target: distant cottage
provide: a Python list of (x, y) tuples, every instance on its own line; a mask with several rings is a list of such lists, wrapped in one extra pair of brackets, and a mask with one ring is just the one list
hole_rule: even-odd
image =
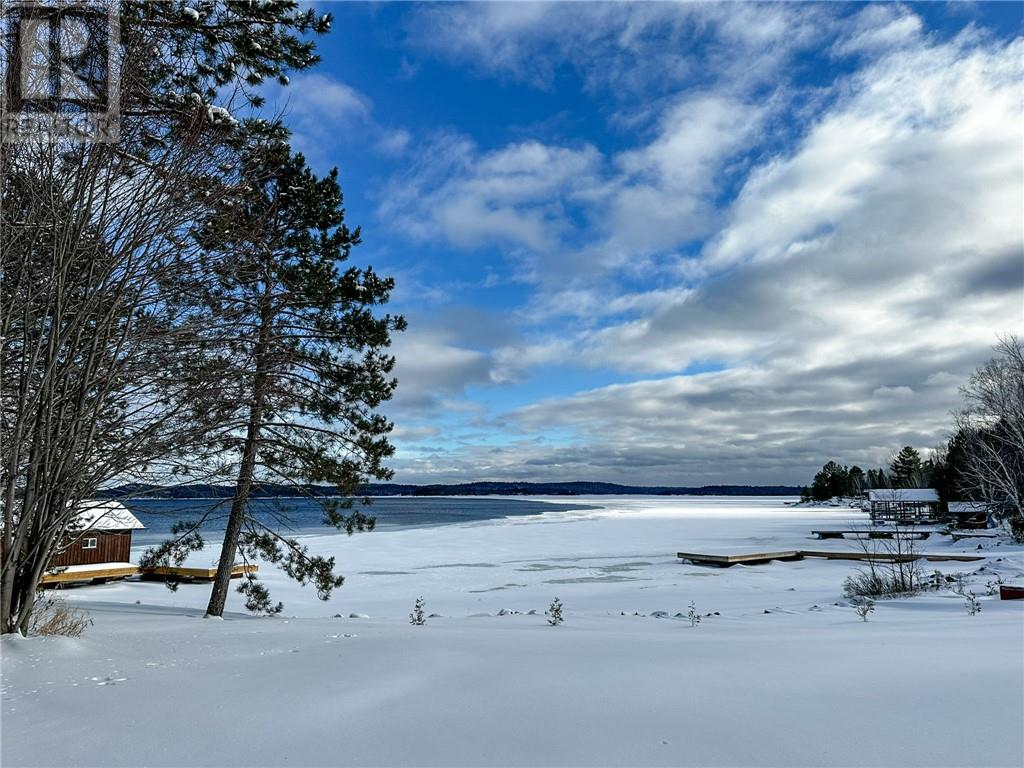
[(868, 503), (872, 523), (883, 523), (888, 521), (900, 523), (937, 523), (940, 517), (938, 492), (934, 489), (872, 489), (868, 491)]
[(41, 580), (45, 584), (62, 583), (80, 581), (105, 581), (111, 578), (121, 578), (137, 573), (137, 568), (129, 563), (131, 546), (132, 531), (146, 527), (122, 504), (115, 501), (89, 501), (82, 504), (74, 523), (74, 531), (68, 533), (54, 556), (50, 560), (48, 571)]
[(951, 501), (947, 503), (950, 520), (960, 528), (984, 528), (989, 527), (989, 518), (992, 511), (990, 505), (985, 502), (969, 501), (963, 502)]

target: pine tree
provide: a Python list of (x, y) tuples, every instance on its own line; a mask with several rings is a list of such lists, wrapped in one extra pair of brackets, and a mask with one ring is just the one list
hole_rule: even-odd
[(870, 489), (882, 489), (890, 487), (890, 483), (882, 467), (877, 469), (869, 469), (867, 477), (868, 487)]
[[(336, 168), (321, 180), (310, 171), (302, 155), (293, 155), (287, 143), (261, 129), (242, 153), (236, 194), (225, 198), (198, 237), (209, 253), (208, 267), (216, 279), (203, 296), (212, 318), (207, 357), (226, 372), (213, 400), (221, 427), (210, 444), (210, 455), (236, 466), (235, 492), (207, 614), (222, 615), (236, 554), (278, 563), (286, 573), (302, 583), (313, 582), (322, 600), (344, 581), (334, 573), (334, 558), (313, 557), (295, 539), (283, 537), (247, 511), (253, 486), (261, 479), (302, 484), (331, 483), (345, 502), (320, 499), (326, 523), (350, 532), (373, 528), (374, 519), (350, 508), (359, 484), (368, 479), (387, 479), (392, 475), (383, 463), (394, 451), (387, 438), (393, 425), (375, 409), (392, 395), (397, 382), (389, 376), (395, 360), (386, 353), (391, 332), (405, 329), (402, 317), (375, 314), (374, 307), (386, 302), (394, 281), (377, 276), (371, 268), (340, 267), (360, 240), (360, 230), (346, 227)], [(269, 610), (269, 598), (248, 579), (238, 588), (247, 595), (249, 609)]]
[[(179, 409), (178, 359), (193, 351), (189, 330), (181, 321), (179, 272), (191, 270), (196, 249), (191, 236), (225, 186), (223, 177), (237, 147), (239, 122), (230, 110), (260, 105), (257, 86), (269, 78), (285, 83), (288, 70), (304, 70), (318, 61), (310, 36), (328, 31), (331, 16), (299, 8), (297, 3), (126, 0), (116, 5), (120, 33), (103, 55), (117, 75), (119, 137), (107, 143), (73, 139), (5, 144), (0, 155), (0, 216), (0, 334), (3, 338), (3, 382), (20, 380), (20, 387), (5, 389), (2, 493), (2, 586), (0, 590), (0, 634), (28, 627), (38, 581), (54, 549), (73, 525), (78, 504), (104, 486), (127, 479), (146, 481), (173, 479), (177, 460), (209, 416), (186, 421)], [(0, 18), (6, 39), (34, 4), (5, 4)], [(79, 75), (93, 76), (97, 57), (86, 55), (61, 60)], [(74, 4), (53, 3), (56, 14)], [(30, 354), (33, 349), (46, 350), (46, 357)], [(46, 259), (30, 258), (33, 248)]]
[(859, 495), (863, 493), (865, 489), (865, 473), (859, 466), (855, 465), (850, 468), (848, 475), (849, 481), (849, 486), (847, 495)]
[(850, 479), (848, 469), (834, 461), (828, 461), (814, 477), (811, 488), (812, 497), (817, 501), (824, 501), (834, 497), (847, 495), (850, 487)]
[(894, 485), (901, 488), (915, 487), (919, 482), (923, 467), (919, 452), (911, 446), (905, 446), (893, 457), (890, 463)]

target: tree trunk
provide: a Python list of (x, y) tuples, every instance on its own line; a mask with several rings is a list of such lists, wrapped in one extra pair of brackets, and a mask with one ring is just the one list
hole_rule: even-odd
[(222, 617), (230, 584), (230, 580), (253, 478), (257, 449), (259, 429), (259, 406), (253, 405), (241, 465), (218, 566), (206, 615)]
[(230, 514), (206, 615), (219, 617), (223, 615), (242, 527), (251, 490), (259, 447), (265, 397), (268, 378), (266, 367), (272, 319), (270, 284), (268, 280), (261, 307), (261, 322), (255, 357), (256, 365), (253, 383), (253, 393), (245, 442)]

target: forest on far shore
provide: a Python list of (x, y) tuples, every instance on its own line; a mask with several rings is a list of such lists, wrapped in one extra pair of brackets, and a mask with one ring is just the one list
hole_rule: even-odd
[[(356, 495), (365, 497), (382, 496), (456, 496), (523, 495), (573, 496), (582, 495), (637, 495), (756, 496), (792, 496), (801, 494), (801, 487), (780, 485), (757, 486), (745, 485), (715, 485), (695, 487), (655, 486), (637, 486), (608, 483), (579, 481), (575, 482), (541, 483), (525, 482), (478, 482), (458, 484), (436, 484), (424, 485), (389, 483), (360, 485)], [(137, 497), (156, 498), (228, 498), (234, 494), (234, 485), (193, 484), (174, 486), (132, 484), (102, 491), (97, 494), (97, 498), (116, 499)], [(266, 497), (321, 496), (337, 496), (337, 488), (333, 486), (315, 485), (300, 487), (290, 484), (260, 483), (253, 488), (254, 495)]]

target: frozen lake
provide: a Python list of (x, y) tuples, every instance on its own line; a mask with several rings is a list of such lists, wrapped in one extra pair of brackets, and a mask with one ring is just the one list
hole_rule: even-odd
[[(95, 623), (81, 640), (4, 640), (4, 717), (3, 765), (726, 765), (1019, 766), (1023, 760), (1024, 605), (982, 596), (982, 613), (968, 617), (963, 598), (946, 589), (907, 599), (881, 601), (866, 624), (842, 598), (842, 582), (857, 564), (817, 560), (723, 569), (681, 564), (675, 551), (729, 553), (808, 548), (854, 549), (852, 541), (809, 542), (810, 529), (863, 524), (862, 513), (845, 508), (789, 508), (776, 498), (594, 497), (572, 499), (594, 507), (428, 527), (382, 529), (365, 535), (304, 534), (302, 540), (317, 554), (334, 555), (347, 583), (326, 603), (264, 563), (259, 574), (286, 610), (275, 619), (243, 616), (239, 596), (232, 594), (225, 621), (202, 620), (209, 585), (183, 585), (174, 593), (155, 583), (124, 583), (67, 591), (67, 598), (90, 611)], [(985, 562), (932, 564), (947, 573), (960, 571), (979, 595), (998, 573), (1009, 582), (1024, 582), (1024, 554), (1018, 545), (988, 542)], [(977, 553), (976, 545), (932, 536), (927, 551)], [(565, 605), (565, 624), (548, 627), (543, 613), (555, 596)], [(409, 626), (408, 615), (420, 595), (433, 617), (422, 627)], [(695, 628), (683, 617), (692, 601), (704, 618)], [(122, 734), (130, 734), (99, 760), (97, 751)], [(193, 560), (206, 565), (216, 557), (211, 550)]]

